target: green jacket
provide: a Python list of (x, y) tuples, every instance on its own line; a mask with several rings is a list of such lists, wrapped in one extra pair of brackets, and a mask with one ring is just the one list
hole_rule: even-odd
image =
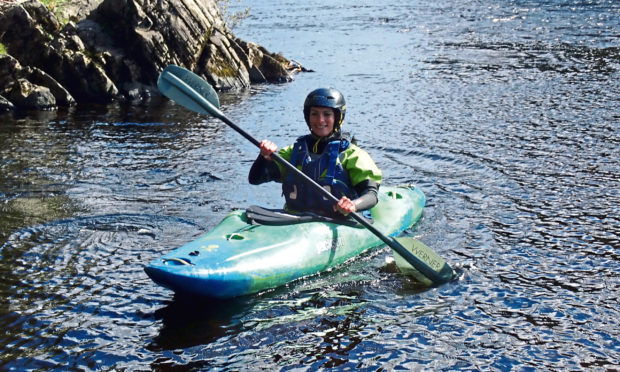
[[(348, 171), (352, 186), (357, 186), (360, 182), (369, 180), (380, 184), (382, 180), (382, 173), (368, 153), (356, 145), (351, 143), (348, 148), (340, 154), (339, 158), (342, 166)], [(278, 153), (281, 157), (289, 161), (292, 153), (293, 145), (291, 145), (279, 150)], [(287, 175), (287, 169), (281, 165), (277, 164), (279, 170), (280, 178), (277, 182), (283, 182)]]

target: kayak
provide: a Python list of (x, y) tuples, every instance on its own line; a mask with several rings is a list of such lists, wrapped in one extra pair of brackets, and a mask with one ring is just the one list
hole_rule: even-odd
[[(161, 257), (154, 260), (145, 267), (145, 272), (155, 282), (176, 292), (218, 298), (229, 298), (256, 293), (280, 286), (300, 278), (319, 273), (344, 263), (369, 249), (383, 245), (378, 237), (356, 221), (347, 219), (337, 220), (313, 214), (291, 214), (281, 210), (274, 210), (253, 206), (246, 209), (231, 212), (211, 231)], [(378, 195), (379, 203), (369, 211), (368, 218), (376, 229), (386, 235), (395, 236), (416, 223), (421, 217), (425, 203), (425, 197), (421, 190), (414, 186), (381, 186)]]

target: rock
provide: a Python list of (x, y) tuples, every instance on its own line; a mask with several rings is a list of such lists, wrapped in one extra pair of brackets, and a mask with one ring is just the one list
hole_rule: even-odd
[(18, 80), (5, 88), (9, 100), (15, 105), (21, 108), (28, 109), (35, 109), (39, 110), (46, 109), (52, 109), (56, 107), (56, 101), (52, 93), (48, 88), (33, 84), (27, 80), (23, 79), (18, 79)]
[(11, 111), (15, 109), (14, 105), (4, 97), (1, 94), (0, 96), (0, 112), (2, 112)]
[(35, 0), (30, 0), (10, 8), (0, 13), (0, 29), (1, 41), (5, 46), (8, 53), (20, 61), (21, 64), (27, 66), (32, 65), (37, 66), (37, 62), (46, 56), (49, 48), (48, 45), (60, 31), (60, 25), (53, 14), (41, 3)]
[(141, 68), (127, 71), (138, 70), (139, 76), (129, 76), (134, 81), (155, 83), (160, 72), (169, 64), (174, 64), (189, 68), (217, 87), (224, 90), (245, 88), (250, 86), (249, 75), (242, 60), (246, 55), (239, 56), (231, 46), (232, 36), (224, 24), (214, 1), (180, 0), (171, 0), (155, 2), (143, 0), (106, 0), (86, 19), (97, 23), (111, 25), (107, 33), (111, 38), (105, 42), (114, 56), (123, 56), (135, 62)]
[(22, 67), (20, 63), (13, 57), (7, 55), (0, 57), (0, 81), (6, 82), (0, 89), (0, 94), (10, 101), (14, 106), (30, 109), (53, 109), (59, 104), (65, 106), (71, 106), (75, 104), (75, 101), (69, 92), (47, 73), (35, 67)]
[(32, 83), (47, 88), (53, 96), (56, 103), (66, 107), (75, 105), (76, 103), (74, 99), (68, 91), (54, 79), (49, 75), (43, 71), (35, 67), (29, 67), (25, 69), (24, 76)]
[[(158, 94), (156, 83), (160, 72), (171, 63), (190, 69), (220, 90), (233, 90), (244, 89), (255, 83), (278, 83), (292, 80), (291, 72), (287, 67), (290, 63), (286, 58), (270, 52), (256, 44), (245, 42), (235, 37), (225, 24), (214, 0), (103, 0), (69, 1), (65, 12), (56, 12), (68, 21), (63, 28), (54, 13), (37, 0), (28, 1), (0, 8), (0, 41), (5, 45), (7, 52), (24, 66), (19, 74), (0, 74), (0, 86), (16, 88), (15, 81), (22, 78), (31, 84), (20, 82), (19, 86), (36, 92), (36, 104), (50, 105), (50, 93), (57, 105), (68, 106), (78, 102), (94, 102), (107, 103), (117, 100), (140, 101)], [(20, 102), (34, 102), (20, 98)]]
[(15, 80), (20, 77), (19, 71), (22, 69), (20, 63), (14, 58), (8, 55), (3, 55), (5, 56), (0, 56), (0, 81), (6, 82), (10, 82), (11, 80)]
[(271, 54), (264, 48), (255, 43), (247, 42), (247, 43), (237, 39), (238, 44), (242, 49), (244, 53), (248, 56), (247, 60), (250, 68), (260, 73), (260, 74), (256, 81), (251, 81), (254, 83), (266, 82), (275, 83), (280, 83), (288, 81), (289, 74), (285, 66), (289, 66), (290, 62), (282, 56), (277, 54)]
[(99, 6), (102, 0), (69, 0), (61, 3), (57, 12), (56, 13), (59, 19), (63, 21), (77, 22), (85, 18), (95, 9)]

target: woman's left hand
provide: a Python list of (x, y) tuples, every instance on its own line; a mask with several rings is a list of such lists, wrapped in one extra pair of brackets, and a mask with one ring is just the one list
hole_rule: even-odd
[(334, 210), (339, 212), (345, 215), (348, 215), (349, 213), (356, 212), (356, 206), (354, 202), (347, 197), (343, 196), (334, 207)]

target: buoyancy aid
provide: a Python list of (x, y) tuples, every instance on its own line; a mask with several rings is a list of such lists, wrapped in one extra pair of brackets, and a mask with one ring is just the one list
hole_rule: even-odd
[[(347, 172), (342, 165), (339, 158), (340, 153), (346, 150), (350, 144), (348, 140), (341, 138), (328, 142), (320, 155), (310, 152), (303, 135), (296, 140), (291, 153), (290, 163), (328, 190), (339, 200), (343, 195), (355, 200), (358, 196), (352, 185)], [(318, 193), (306, 182), (297, 177), (290, 171), (283, 181), (282, 189), (288, 209), (299, 211), (311, 211), (327, 215), (334, 215), (343, 216), (333, 211), (333, 202)]]

